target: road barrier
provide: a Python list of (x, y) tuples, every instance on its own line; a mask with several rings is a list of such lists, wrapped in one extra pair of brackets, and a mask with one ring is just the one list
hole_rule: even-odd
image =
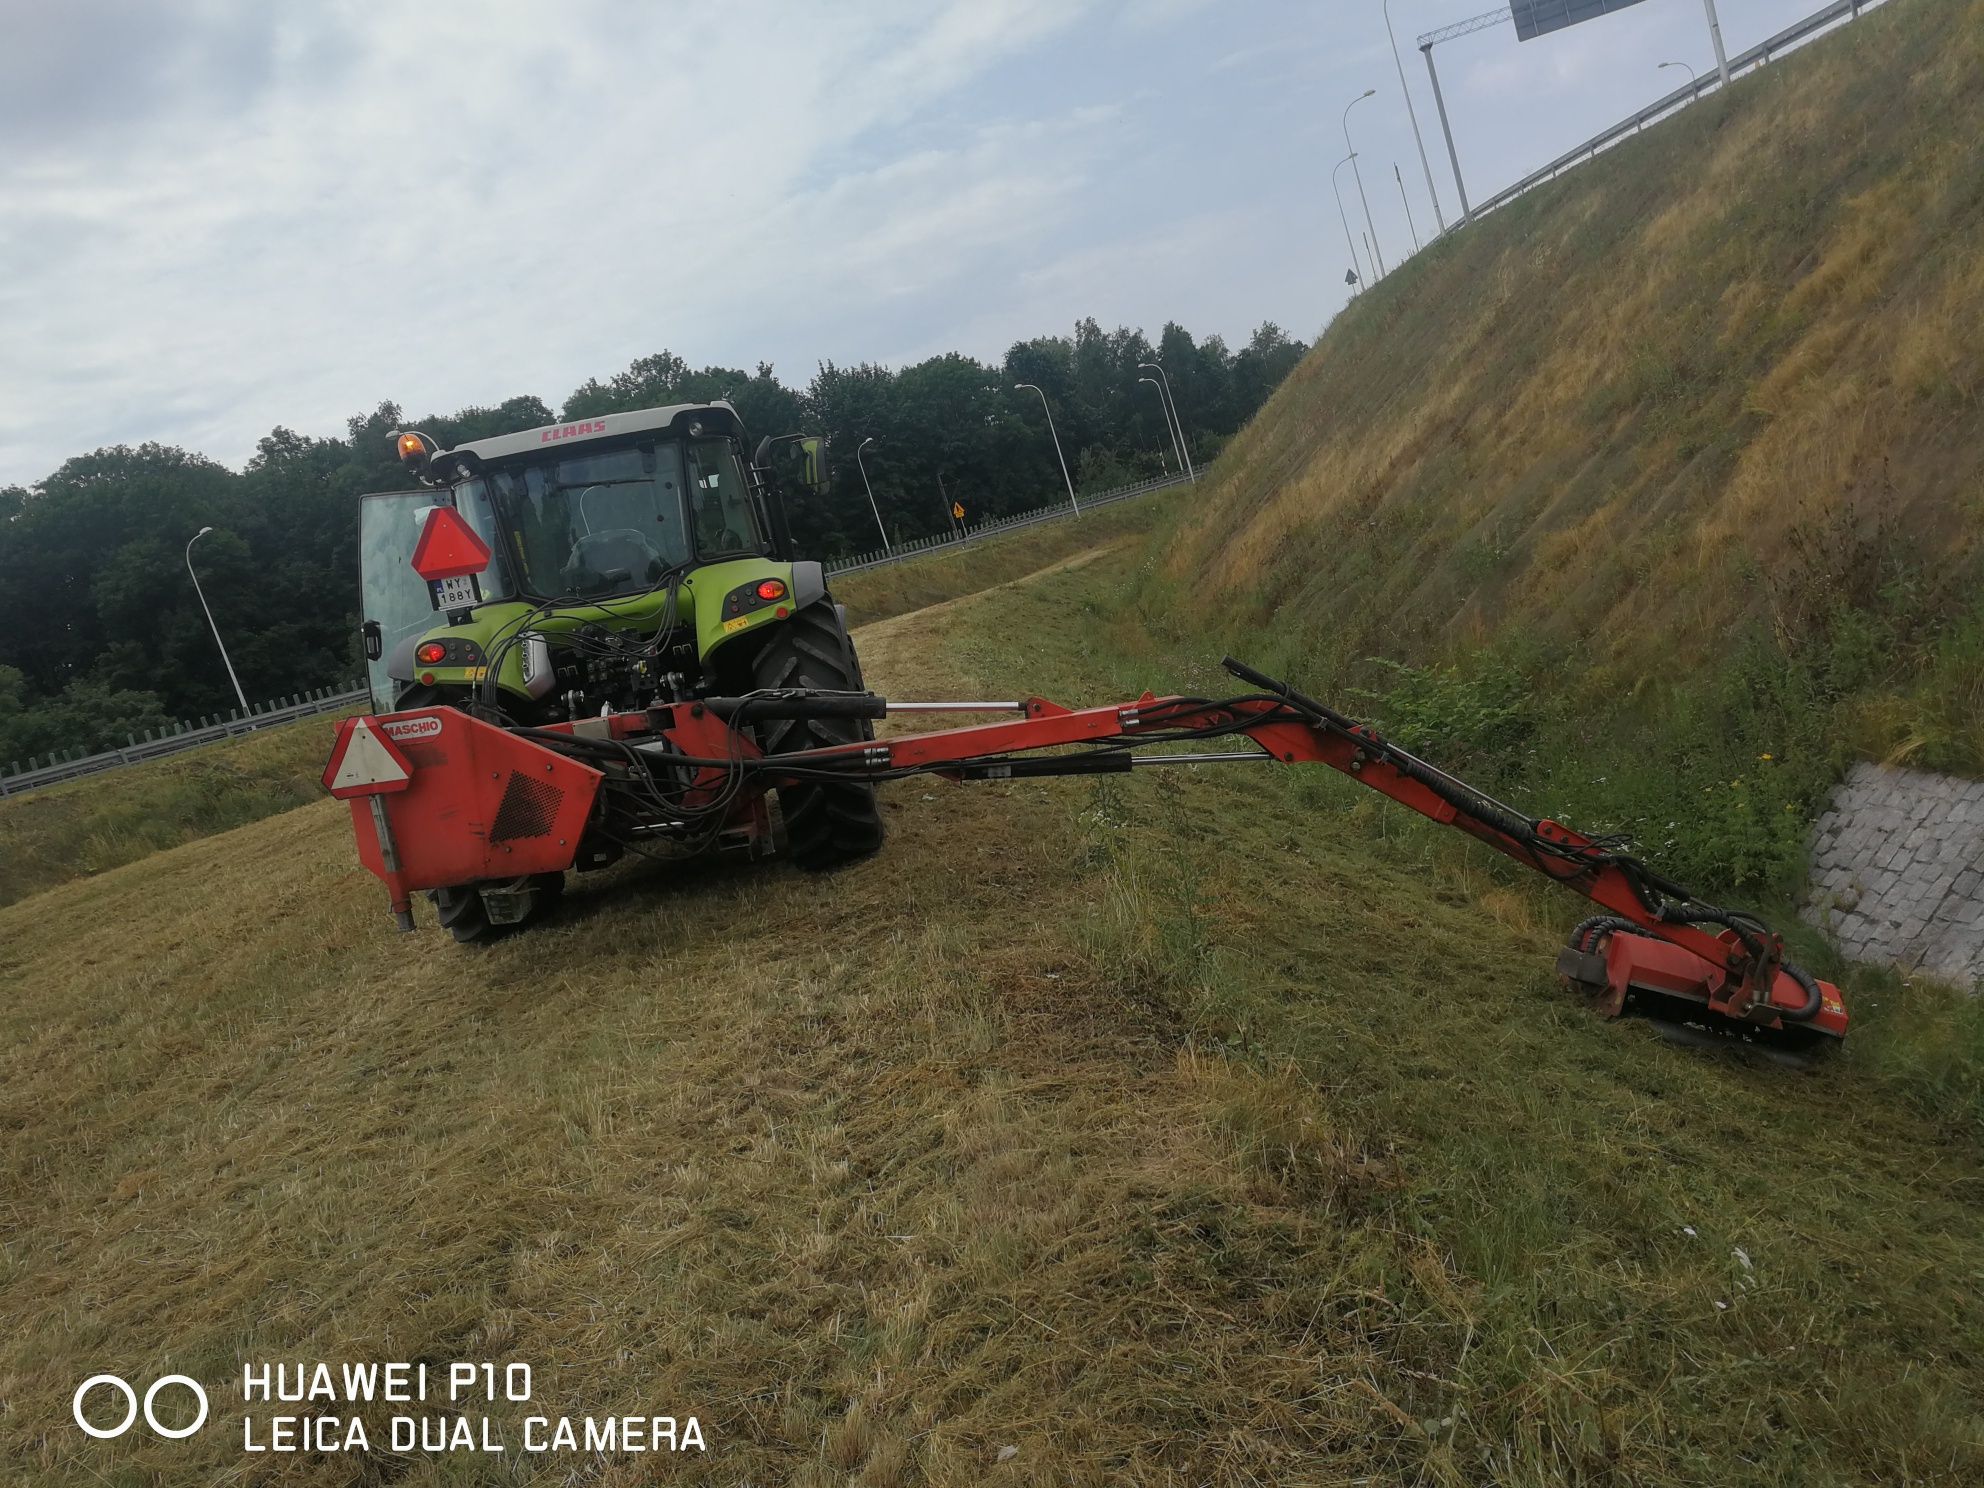
[(323, 688), (252, 707), (246, 715), (237, 710), (219, 719), (205, 718), (199, 724), (179, 723), (160, 730), (129, 735), (126, 747), (95, 753), (78, 750), (53, 756), (38, 768), (32, 756), (24, 769), (17, 764), (0, 776), (0, 798), (111, 769), (158, 758), (323, 713), (345, 711), (360, 706), (368, 695), (364, 685), (344, 688)]
[[(363, 683), (343, 688), (322, 688), (216, 718), (203, 718), (199, 724), (179, 723), (165, 729), (130, 735), (126, 747), (93, 753), (81, 749), (52, 756), (37, 766), (37, 755), (0, 773), (0, 798), (166, 756), (321, 714), (352, 711), (367, 705), (369, 690)], [(960, 548), (988, 537), (1073, 515), (1066, 500), (1011, 516), (988, 519), (951, 536), (918, 540), (895, 548), (827, 562), (829, 575), (861, 571)], [(1170, 476), (1115, 488), (1079, 499), (1084, 511), (1180, 484), (1188, 477)]]

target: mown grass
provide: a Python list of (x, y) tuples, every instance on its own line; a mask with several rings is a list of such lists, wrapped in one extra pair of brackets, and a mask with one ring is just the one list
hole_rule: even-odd
[[(16, 1218), (0, 1257), (0, 1453), (23, 1481), (646, 1482), (649, 1461), (243, 1459), (235, 1444), (242, 1359), (525, 1358), (549, 1412), (696, 1411), (712, 1429), (709, 1457), (665, 1466), (684, 1482), (1954, 1484), (1979, 1478), (1983, 1246), (1977, 1132), (1927, 1119), (1901, 1084), (1888, 1028), (1921, 1017), (1929, 992), (1852, 980), (1863, 1032), (1816, 1075), (1665, 1045), (1641, 1025), (1599, 1023), (1554, 985), (1549, 960), (1577, 901), (1549, 898), (1318, 773), (1242, 767), (1091, 782), (889, 787), (890, 846), (879, 859), (824, 881), (776, 868), (630, 871), (579, 884), (555, 923), (479, 954), (390, 931), (376, 883), (352, 865), (343, 811), (326, 802), (0, 909), (4, 1211)], [(1158, 687), (1218, 688), (1201, 646), (1162, 639), (1124, 598), (1134, 548), (868, 630), (868, 670), (896, 696), (1042, 690), (1072, 702)], [(98, 1368), (144, 1378), (173, 1367), (205, 1379), (232, 1431), (184, 1443), (87, 1441), (67, 1425), (68, 1390)]]

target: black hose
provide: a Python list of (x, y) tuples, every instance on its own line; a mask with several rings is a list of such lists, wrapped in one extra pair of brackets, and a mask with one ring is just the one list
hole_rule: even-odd
[(1602, 932), (1645, 934), (1644, 928), (1631, 921), (1614, 915), (1595, 915), (1584, 920), (1574, 927), (1568, 939), (1568, 945), (1582, 953), (1590, 953), (1597, 935)]
[(1776, 1008), (1779, 1017), (1787, 1021), (1801, 1023), (1808, 1022), (1815, 1018), (1823, 1005), (1823, 993), (1817, 981), (1799, 966), (1785, 960), (1781, 965), (1782, 970), (1805, 991), (1807, 1000), (1800, 1008), (1793, 1010)]

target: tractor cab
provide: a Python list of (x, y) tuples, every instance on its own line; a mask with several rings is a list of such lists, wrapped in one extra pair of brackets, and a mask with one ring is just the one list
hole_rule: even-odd
[[(767, 626), (826, 596), (819, 564), (793, 562), (784, 504), (769, 454), (784, 441), (765, 440), (748, 457), (743, 426), (732, 406), (719, 401), (600, 415), (445, 448), (419, 430), (396, 432), (395, 453), (425, 491), (368, 495), (361, 506), (363, 632), (373, 698), (383, 710), (430, 702), (479, 703), (540, 724), (694, 691), (716, 680), (742, 681)], [(812, 484), (823, 463), (819, 440), (806, 440), (796, 450), (805, 483)]]

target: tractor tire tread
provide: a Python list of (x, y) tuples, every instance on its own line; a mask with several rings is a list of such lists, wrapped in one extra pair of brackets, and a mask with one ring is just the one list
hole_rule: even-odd
[[(882, 845), (884, 830), (873, 785), (808, 782), (784, 788), (778, 794), (791, 858), (801, 868), (820, 872), (872, 855)], [(859, 685), (853, 650), (831, 606), (818, 603), (796, 612), (769, 637), (755, 664), (754, 687), (847, 691)], [(760, 724), (760, 743), (767, 756), (821, 747), (872, 735), (870, 731), (842, 721), (779, 719)]]

